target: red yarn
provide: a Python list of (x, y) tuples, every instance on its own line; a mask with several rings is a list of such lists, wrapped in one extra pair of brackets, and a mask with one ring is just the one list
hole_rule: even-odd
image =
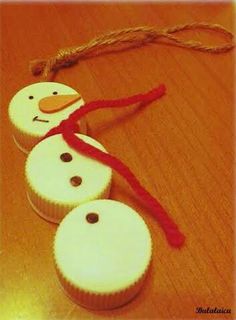
[(185, 236), (179, 231), (178, 227), (168, 215), (167, 213), (161, 205), (140, 183), (130, 169), (117, 158), (98, 149), (83, 141), (75, 134), (76, 122), (77, 121), (86, 114), (94, 110), (109, 107), (124, 107), (138, 102), (147, 103), (159, 98), (165, 93), (165, 86), (162, 85), (145, 94), (141, 94), (118, 100), (100, 100), (91, 102), (86, 104), (72, 113), (67, 120), (62, 121), (60, 125), (52, 129), (46, 134), (45, 138), (55, 134), (62, 133), (64, 139), (70, 147), (86, 155), (99, 161), (115, 170), (125, 178), (135, 192), (145, 203), (152, 213), (157, 219), (164, 232), (169, 244), (174, 247), (179, 248), (184, 244)]
[(140, 102), (146, 104), (151, 102), (159, 98), (165, 94), (166, 89), (163, 84), (158, 87), (152, 90), (145, 94), (140, 94), (132, 96), (127, 98), (112, 100), (100, 100), (94, 101), (87, 103), (75, 111), (69, 116), (67, 120), (62, 121), (59, 126), (53, 128), (44, 136), (42, 140), (50, 136), (57, 134), (62, 133), (62, 125), (65, 121), (69, 121), (72, 126), (74, 126), (74, 130), (75, 129), (79, 130), (77, 121), (88, 113), (97, 109), (112, 107), (112, 108), (119, 107), (123, 107)]

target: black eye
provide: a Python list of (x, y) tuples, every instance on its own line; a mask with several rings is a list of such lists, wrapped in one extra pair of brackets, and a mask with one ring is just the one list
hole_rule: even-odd
[(53, 95), (57, 95), (58, 93), (59, 92), (55, 91), (54, 90)]
[(27, 98), (31, 99), (34, 99), (34, 97), (32, 95)]
[(64, 162), (68, 162), (72, 161), (72, 155), (69, 153), (63, 153), (60, 155), (60, 159)]

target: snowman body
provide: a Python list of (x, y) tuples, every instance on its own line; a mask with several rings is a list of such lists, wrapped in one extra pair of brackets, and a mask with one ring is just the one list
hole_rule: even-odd
[(152, 253), (152, 242), (150, 233), (147, 226), (144, 221), (138, 213), (127, 205), (117, 201), (104, 199), (91, 201), (73, 209), (62, 221), (56, 233), (54, 243), (54, 261), (59, 280), (67, 295), (75, 302), (85, 307), (92, 309), (112, 309), (120, 306), (130, 301), (138, 294), (142, 287), (146, 278), (150, 265)]
[[(69, 211), (75, 207), (89, 201), (102, 198), (107, 198), (109, 195), (112, 176), (112, 172), (111, 168), (76, 151), (69, 147), (63, 139), (61, 133), (47, 138), (43, 140), (32, 149), (27, 158), (25, 169), (27, 195), (31, 205), (38, 214), (48, 220), (56, 223), (60, 222)], [(78, 134), (78, 137), (87, 143), (105, 152), (105, 148), (97, 141), (86, 135)]]

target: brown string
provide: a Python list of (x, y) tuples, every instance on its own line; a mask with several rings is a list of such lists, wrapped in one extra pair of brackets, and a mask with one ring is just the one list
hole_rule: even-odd
[[(222, 53), (231, 50), (235, 45), (233, 41), (233, 34), (222, 26), (215, 24), (210, 24), (202, 22), (198, 23), (185, 24), (159, 30), (153, 27), (144, 26), (113, 31), (93, 39), (89, 42), (80, 46), (69, 48), (60, 49), (56, 55), (56, 56), (46, 59), (40, 59), (31, 61), (30, 65), (30, 69), (33, 75), (37, 75), (42, 74), (42, 78), (45, 80), (49, 78), (57, 71), (61, 68), (70, 66), (76, 63), (80, 59), (89, 57), (103, 53), (108, 52), (120, 51), (126, 49), (142, 46), (148, 43), (153, 43), (162, 38), (169, 41), (175, 46), (187, 48), (210, 53)], [(209, 46), (205, 45), (200, 42), (192, 40), (183, 40), (173, 35), (174, 33), (185, 30), (195, 30), (197, 29), (205, 29), (220, 33), (229, 38), (230, 41), (223, 45), (213, 46)]]

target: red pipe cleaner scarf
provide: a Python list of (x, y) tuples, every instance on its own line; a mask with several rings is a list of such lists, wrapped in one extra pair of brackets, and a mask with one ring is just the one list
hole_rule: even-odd
[(126, 98), (115, 100), (103, 100), (93, 101), (85, 104), (80, 108), (74, 111), (67, 119), (62, 121), (59, 126), (53, 128), (45, 135), (43, 139), (53, 135), (61, 133), (67, 144), (75, 150), (88, 156), (112, 168), (125, 178), (134, 191), (144, 202), (151, 211), (153, 215), (158, 221), (165, 234), (166, 237), (169, 244), (174, 247), (179, 248), (184, 244), (185, 237), (174, 222), (169, 216), (165, 210), (161, 205), (140, 183), (130, 169), (117, 158), (98, 149), (85, 142), (76, 136), (75, 132), (79, 130), (77, 121), (90, 112), (98, 109), (112, 107), (125, 107), (139, 102), (145, 104), (149, 103), (161, 97), (165, 94), (165, 85), (161, 85), (146, 93), (136, 95)]

